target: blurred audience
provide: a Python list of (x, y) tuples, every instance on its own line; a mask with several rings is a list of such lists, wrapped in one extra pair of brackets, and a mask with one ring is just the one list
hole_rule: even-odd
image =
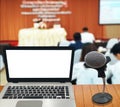
[(102, 84), (103, 83), (101, 78), (98, 78), (98, 74), (97, 70), (93, 69), (94, 68), (89, 68), (85, 67), (84, 62), (84, 58), (86, 54), (92, 51), (97, 51), (97, 49), (95, 45), (93, 44), (87, 43), (89, 44), (84, 45), (82, 49), (81, 58), (79, 63), (74, 64), (73, 68), (73, 72), (72, 79), (73, 81), (76, 80), (76, 84)]
[(83, 31), (81, 34), (81, 39), (82, 43), (93, 43), (95, 40), (95, 38), (93, 34), (94, 33), (90, 33), (87, 27), (85, 27), (81, 30)]
[(82, 49), (83, 43), (82, 45), (81, 38), (81, 34), (79, 32), (75, 32), (73, 35), (74, 41), (73, 43), (70, 43), (69, 47), (71, 47), (75, 50), (80, 49)]
[(110, 52), (111, 48), (117, 43), (120, 41), (116, 38), (112, 38), (108, 40), (106, 47), (106, 51), (105, 56), (109, 56), (111, 59), (110, 63), (108, 64), (112, 64), (111, 65), (117, 62), (117, 58), (111, 53)]
[(111, 78), (111, 83), (114, 84), (120, 84), (120, 42), (116, 44), (111, 48), (110, 52), (114, 55), (116, 59), (116, 63), (112, 64), (113, 65), (108, 64), (107, 67), (107, 72), (106, 70), (107, 74), (107, 77), (108, 79)]

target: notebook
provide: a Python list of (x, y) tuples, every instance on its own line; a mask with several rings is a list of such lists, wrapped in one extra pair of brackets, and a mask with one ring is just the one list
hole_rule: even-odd
[(73, 88), (71, 83), (73, 60), (74, 53), (72, 49), (68, 47), (8, 47), (4, 49), (4, 60), (6, 67), (7, 79), (8, 83), (5, 86), (0, 94), (0, 107), (76, 107)]

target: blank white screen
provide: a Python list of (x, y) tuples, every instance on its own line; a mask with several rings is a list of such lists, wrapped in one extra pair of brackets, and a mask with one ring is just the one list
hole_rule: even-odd
[(99, 19), (99, 23), (102, 24), (120, 24), (120, 0), (100, 0), (100, 6)]
[(10, 78), (68, 78), (70, 73), (70, 68), (71, 60), (72, 50), (8, 50), (6, 51), (7, 55), (8, 65), (9, 74)]

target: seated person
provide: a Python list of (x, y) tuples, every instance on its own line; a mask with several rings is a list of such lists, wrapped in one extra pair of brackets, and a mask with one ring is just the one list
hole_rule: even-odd
[(108, 63), (112, 65), (115, 64), (117, 62), (117, 58), (111, 53), (110, 52), (111, 48), (117, 43), (120, 41), (116, 38), (112, 38), (108, 40), (106, 47), (107, 51), (106, 50), (105, 56), (109, 56), (111, 59), (110, 63)]
[(107, 72), (106, 70), (107, 74), (106, 72), (108, 80), (110, 77), (111, 79), (112, 84), (120, 84), (120, 41), (119, 43), (115, 44), (111, 50), (110, 52), (116, 57), (117, 61), (116, 63), (111, 65), (112, 64), (108, 64), (107, 67)]
[(71, 47), (75, 50), (80, 49), (82, 49), (83, 43), (82, 45), (81, 38), (81, 34), (79, 32), (75, 32), (73, 35), (74, 41), (74, 43), (72, 43), (68, 46)]
[(93, 51), (97, 51), (97, 49), (94, 44), (86, 44), (88, 45), (84, 45), (82, 51), (81, 58), (79, 63), (74, 64), (73, 69), (72, 81), (73, 80), (77, 79), (76, 80), (76, 84), (100, 84), (104, 83), (102, 82), (102, 78), (98, 78), (98, 71), (95, 69), (86, 67), (84, 64), (85, 64), (84, 59), (85, 55), (90, 52)]
[(88, 43), (94, 43), (95, 39), (94, 35), (92, 33), (88, 32), (88, 28), (86, 27), (85, 27), (81, 30), (84, 32), (81, 32), (81, 39), (82, 43), (85, 43), (83, 44)]

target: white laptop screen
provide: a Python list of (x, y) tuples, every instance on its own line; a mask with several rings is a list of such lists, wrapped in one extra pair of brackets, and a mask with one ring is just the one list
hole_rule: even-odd
[(11, 50), (6, 50), (7, 67), (9, 72), (9, 74), (8, 72), (10, 78), (69, 78), (70, 74), (72, 51), (73, 50), (28, 50), (30, 49), (26, 50), (25, 49), (21, 50), (14, 50), (9, 49)]

